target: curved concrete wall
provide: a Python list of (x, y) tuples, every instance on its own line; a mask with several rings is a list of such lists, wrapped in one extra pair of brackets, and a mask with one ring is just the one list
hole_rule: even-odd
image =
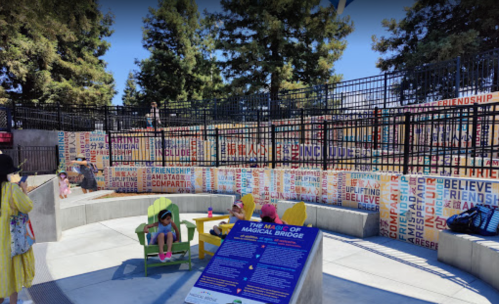
[(226, 213), (227, 208), (230, 208), (236, 197), (235, 195), (199, 194), (165, 194), (163, 195), (150, 195), (104, 199), (99, 199), (83, 202), (78, 202), (73, 205), (66, 205), (60, 210), (61, 214), (61, 224), (62, 230), (65, 230), (88, 224), (117, 218), (146, 215), (148, 207), (153, 204), (155, 200), (161, 197), (165, 197), (171, 200), (174, 204), (178, 205), (180, 213), (205, 213), (211, 205), (214, 213)]
[(58, 195), (59, 187), (57, 177), (53, 177), (32, 191), (27, 194), (33, 202), (33, 209), (29, 214), (33, 227), (37, 242), (53, 242), (58, 241), (61, 235), (60, 206), (60, 200)]
[(470, 273), (484, 281), (499, 290), (499, 236), (490, 236), (472, 235), (453, 232), (449, 230), (442, 230), (439, 236), (440, 241), (438, 249), (438, 260)]
[[(166, 197), (179, 206), (180, 213), (205, 213), (211, 205), (213, 212), (226, 214), (236, 198), (236, 195), (208, 194), (165, 194), (163, 195), (149, 195), (90, 200), (71, 203), (64, 203), (61, 208), (61, 220), (62, 230), (69, 229), (88, 224), (112, 219), (142, 215), (146, 215), (148, 207), (153, 204), (155, 200), (161, 197)], [(379, 234), (379, 212), (359, 210), (314, 204), (306, 204), (308, 218), (306, 223), (318, 228), (342, 233), (361, 238), (372, 236)], [(277, 205), (278, 213), (281, 217), (285, 210), (292, 207), (296, 202), (290, 201), (279, 201)]]

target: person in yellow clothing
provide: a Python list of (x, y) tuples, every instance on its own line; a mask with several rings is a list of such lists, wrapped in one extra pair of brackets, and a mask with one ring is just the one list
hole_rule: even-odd
[(24, 182), (20, 184), (20, 188), (17, 184), (9, 183), (10, 175), (20, 170), (12, 164), (13, 162), (10, 156), (1, 153), (0, 158), (0, 255), (0, 304), (4, 302), (4, 298), (10, 297), (10, 304), (18, 303), (18, 293), (24, 287), (30, 288), (35, 274), (35, 264), (33, 248), (23, 254), (11, 257), (11, 246), (10, 223), (11, 216), (17, 214), (19, 210), (24, 213), (31, 211), (33, 207), (33, 203), (27, 195), (27, 184)]

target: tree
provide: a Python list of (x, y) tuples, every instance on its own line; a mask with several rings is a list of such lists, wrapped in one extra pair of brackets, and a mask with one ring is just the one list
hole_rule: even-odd
[(91, 0), (76, 1), (21, 0), (19, 1), (5, 1), (0, 4), (0, 73), (1, 85), (10, 99), (19, 102), (80, 104), (101, 105), (110, 103), (114, 93), (114, 81), (112, 75), (105, 71), (106, 64), (101, 58), (111, 45), (103, 39), (113, 34), (110, 28), (114, 18), (109, 14), (103, 15), (99, 10), (97, 1)]
[(158, 9), (149, 8), (149, 14), (144, 20), (144, 35), (143, 46), (151, 52), (150, 58), (137, 62), (141, 70), (136, 74), (137, 81), (143, 91), (143, 102), (147, 103), (155, 101), (161, 104), (173, 101), (184, 101), (194, 99), (210, 98), (218, 90), (217, 86), (222, 83), (218, 71), (211, 61), (205, 58), (210, 49), (209, 42), (205, 43), (199, 35), (204, 28), (200, 23), (198, 9), (195, 0), (160, 0)]
[(204, 18), (200, 21), (201, 27), (199, 31), (199, 35), (201, 39), (200, 44), (200, 48), (201, 52), (198, 61), (200, 66), (198, 68), (202, 71), (204, 71), (204, 77), (203, 98), (219, 98), (225, 96), (224, 92), (225, 88), (221, 74), (221, 71), (217, 63), (218, 59), (214, 54), (216, 50), (216, 45), (218, 24), (212, 22), (212, 20), (208, 18)]
[(410, 69), (424, 64), (447, 60), (499, 47), (499, 7), (496, 0), (416, 0), (412, 7), (406, 8), (406, 17), (399, 21), (392, 19), (382, 21), (383, 26), (392, 34), (388, 37), (379, 37), (373, 36), (373, 50), (377, 51), (386, 56), (379, 59), (377, 66), (383, 71)]
[[(499, 8), (495, 0), (417, 0), (412, 7), (406, 8), (406, 17), (398, 22), (394, 19), (388, 20), (383, 20), (383, 26), (392, 34), (388, 37), (377, 38), (373, 35), (373, 49), (386, 56), (379, 59), (377, 66), (383, 71), (405, 70), (403, 77), (398, 84), (393, 86), (392, 91), (399, 96), (401, 106), (410, 103), (423, 103), (429, 100), (453, 98), (458, 96), (459, 88), (472, 88), (477, 92), (490, 89), (494, 91), (498, 89), (498, 73), (493, 73), (492, 59), (473, 54), (499, 47)], [(468, 75), (456, 81), (458, 66), (462, 75)], [(466, 66), (471, 60), (476, 65), (471, 70)], [(429, 63), (443, 62), (437, 66), (427, 67)], [(460, 64), (455, 60), (459, 56), (463, 57)]]
[(231, 90), (247, 93), (270, 92), (272, 100), (276, 100), (279, 89), (286, 87), (286, 83), (295, 83), (300, 82), (306, 85), (323, 84), (338, 76), (334, 74), (334, 62), (338, 60), (346, 47), (345, 37), (353, 31), (353, 24), (348, 17), (338, 18), (333, 5), (326, 7), (319, 6), (320, 0), (293, 1), (281, 0), (258, 1), (252, 0), (221, 0), (223, 13), (211, 14), (207, 16), (213, 20), (219, 20), (222, 24), (219, 35), (218, 48), (222, 50), (226, 60), (220, 62), (225, 78), (231, 80)]
[(131, 71), (128, 76), (128, 78), (126, 82), (126, 86), (124, 90), (124, 93), (122, 97), (123, 104), (128, 106), (135, 105), (139, 105), (140, 101), (140, 96), (138, 90), (137, 92), (137, 87), (134, 75)]

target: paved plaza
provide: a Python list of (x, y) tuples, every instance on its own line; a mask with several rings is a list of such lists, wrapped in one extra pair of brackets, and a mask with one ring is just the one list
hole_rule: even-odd
[[(186, 295), (208, 263), (209, 257), (199, 261), (197, 251), (197, 234), (192, 244), (193, 268), (190, 272), (186, 264), (149, 269), (150, 276), (144, 277), (142, 250), (134, 230), (141, 223), (146, 221), (145, 215), (95, 223), (65, 231), (59, 242), (38, 244), (34, 246), (37, 267), (34, 286), (21, 294), (22, 298), (30, 298), (36, 304), (55, 303), (59, 304), (108, 303), (132, 304), (139, 303), (182, 303)], [(323, 288), (323, 303), (499, 303), (499, 292), (473, 276), (438, 261), (436, 251), (381, 237), (358, 239), (335, 233), (324, 232)], [(191, 220), (206, 214), (181, 214), (181, 219)], [(184, 226), (182, 234), (187, 235)]]

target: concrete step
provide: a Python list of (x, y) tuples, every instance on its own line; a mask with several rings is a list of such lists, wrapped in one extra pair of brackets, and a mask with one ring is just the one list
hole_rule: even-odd
[(66, 208), (79, 205), (83, 205), (88, 201), (106, 195), (111, 194), (115, 192), (114, 190), (100, 190), (98, 191), (97, 191), (85, 194), (71, 195), (66, 199), (62, 199), (60, 202), (60, 207), (62, 208)]
[(82, 189), (80, 188), (82, 187), (72, 187), (71, 190), (71, 194), (67, 197), (69, 198), (74, 197), (80, 195), (84, 194), (83, 193)]

